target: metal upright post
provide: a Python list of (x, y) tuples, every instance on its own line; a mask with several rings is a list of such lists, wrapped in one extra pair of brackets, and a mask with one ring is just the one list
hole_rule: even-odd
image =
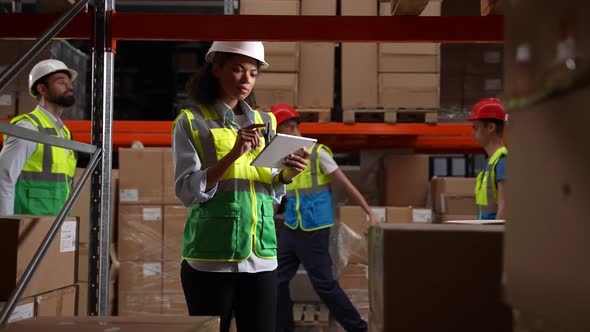
[(109, 314), (108, 301), (109, 295), (110, 243), (111, 180), (112, 162), (113, 76), (114, 61), (113, 44), (111, 37), (111, 18), (114, 7), (114, 0), (94, 0), (93, 14), (94, 18), (92, 65), (92, 143), (103, 150), (103, 157), (92, 177), (91, 188), (89, 276), (88, 314), (94, 316), (105, 316)]

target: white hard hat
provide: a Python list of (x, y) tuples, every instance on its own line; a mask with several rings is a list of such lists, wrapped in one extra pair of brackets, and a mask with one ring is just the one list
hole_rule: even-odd
[(32, 69), (29, 75), (29, 92), (31, 96), (36, 97), (36, 95), (33, 90), (34, 84), (40, 79), (47, 75), (57, 72), (65, 71), (69, 73), (71, 81), (75, 80), (78, 74), (75, 70), (69, 68), (61, 61), (53, 59), (49, 59), (47, 60), (43, 60), (36, 64)]
[(262, 42), (256, 42), (252, 41), (248, 42), (243, 41), (239, 42), (215, 41), (209, 50), (206, 55), (206, 60), (208, 63), (212, 63), (216, 52), (222, 52), (239, 54), (247, 56), (259, 61), (260, 61), (261, 65), (260, 64), (261, 69), (265, 69), (269, 67), (269, 65), (264, 59), (264, 47)]

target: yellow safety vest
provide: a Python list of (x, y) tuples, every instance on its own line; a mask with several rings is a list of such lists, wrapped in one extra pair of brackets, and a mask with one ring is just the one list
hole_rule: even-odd
[[(252, 253), (261, 258), (275, 258), (277, 254), (277, 244), (274, 221), (272, 173), (270, 168), (249, 166), (266, 144), (261, 139), (261, 145), (255, 150), (246, 153), (236, 160), (223, 175), (218, 183), (215, 195), (207, 201), (189, 207), (189, 216), (185, 225), (182, 244), (183, 248), (182, 255), (184, 259), (198, 261), (211, 261), (238, 262), (247, 259)], [(211, 167), (231, 151), (237, 139), (237, 132), (228, 126), (211, 105), (200, 105), (190, 109), (184, 109), (174, 123), (174, 128), (183, 114), (188, 123), (203, 169)], [(271, 123), (271, 130), (274, 134), (276, 126), (276, 120), (272, 113), (254, 111), (254, 124)]]
[[(38, 142), (36, 149), (26, 162), (17, 180), (15, 190), (14, 213), (19, 214), (50, 215), (57, 215), (65, 203), (70, 194), (72, 181), (77, 163), (75, 151), (53, 146), (47, 146)], [(12, 119), (10, 123), (14, 124), (21, 120), (26, 120), (33, 124), (39, 132), (54, 136), (61, 137), (56, 125), (38, 108), (31, 113), (20, 115)], [(65, 125), (61, 130), (61, 134), (67, 139), (71, 139), (71, 133)], [(3, 138), (6, 142), (6, 134)]]
[[(483, 214), (496, 214), (498, 207), (497, 205), (498, 201), (498, 192), (497, 188), (495, 168), (502, 156), (508, 155), (508, 151), (504, 146), (495, 152), (489, 159), (485, 170), (478, 174), (475, 191), (476, 201), (478, 209), (478, 219), (481, 219)], [(491, 186), (487, 185), (491, 182)]]

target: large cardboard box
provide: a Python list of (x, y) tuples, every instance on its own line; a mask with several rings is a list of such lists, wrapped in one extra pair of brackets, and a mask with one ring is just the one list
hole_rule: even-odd
[[(377, 77), (378, 69), (378, 48), (376, 43), (342, 43), (342, 106), (345, 108), (372, 108), (377, 107), (378, 103)], [(364, 1), (354, 1), (360, 3), (364, 3)]]
[[(379, 43), (379, 54), (378, 58), (379, 64), (379, 72), (417, 73), (439, 73), (439, 52), (440, 44), (436, 43)], [(420, 16), (440, 16), (440, 2), (431, 0), (426, 7)], [(380, 16), (391, 16), (391, 2), (380, 2), (379, 5)]]
[(241, 0), (240, 3), (240, 14), (243, 15), (300, 15), (300, 4), (299, 0)]
[(38, 100), (34, 98), (27, 92), (22, 92), (23, 90), (21, 89), (17, 96), (17, 104), (16, 113), (19, 114), (26, 114), (32, 112), (37, 106), (39, 102)]
[(343, 16), (374, 16), (378, 15), (378, 1), (369, 1), (347, 0), (340, 0), (341, 14)]
[(166, 261), (180, 261), (182, 254), (182, 238), (185, 224), (188, 216), (188, 209), (183, 206), (164, 206), (164, 221), (163, 246), (164, 244), (163, 253), (163, 259)]
[(428, 74), (416, 73), (379, 73), (379, 105), (383, 107), (394, 108), (438, 108), (440, 105), (439, 90), (439, 75), (432, 73)]
[(299, 107), (312, 108), (329, 108), (333, 107), (334, 93), (335, 48), (333, 43), (300, 43), (300, 57), (299, 74), (298, 99), (297, 104)]
[(264, 42), (265, 54), (265, 61), (271, 65), (266, 71), (273, 72), (299, 72), (299, 43), (295, 42)]
[(267, 108), (276, 104), (281, 103), (296, 104), (298, 93), (298, 74), (294, 73), (278, 73), (264, 72), (259, 75), (254, 91), (258, 105), (259, 107)]
[(5, 91), (7, 92), (0, 92), (0, 120), (4, 120), (13, 118), (17, 113), (17, 97), (16, 93)]
[(460, 220), (476, 220), (477, 216), (476, 214), (436, 214), (435, 217), (436, 221), (439, 222), (455, 221)]
[(175, 175), (172, 150), (171, 148), (165, 148), (163, 151), (163, 163), (164, 161), (163, 170), (163, 184), (164, 186), (163, 191), (163, 195), (164, 204), (169, 205), (175, 205), (182, 204), (176, 195), (175, 188)]
[(144, 317), (158, 315), (162, 314), (162, 293), (150, 292), (130, 292), (119, 290), (118, 299), (118, 315), (121, 316)]
[(162, 296), (162, 309), (161, 314), (169, 316), (189, 316), (188, 309), (184, 293), (180, 292), (175, 293), (164, 293)]
[(161, 294), (162, 290), (162, 265), (161, 261), (122, 261), (120, 266), (119, 277), (119, 292), (137, 292), (155, 294)]
[(162, 257), (162, 228), (163, 210), (161, 205), (122, 205), (119, 207), (118, 248), (118, 257), (120, 261), (127, 260), (161, 261)]
[(80, 331), (91, 332), (119, 331), (126, 332), (192, 332), (196, 331), (205, 332), (219, 332), (219, 317), (208, 317), (204, 316), (198, 317), (124, 317), (105, 316), (107, 317), (87, 317), (55, 318), (43, 317), (15, 323), (6, 327), (6, 331), (15, 332), (35, 331), (76, 332)]
[[(30, 297), (26, 298), (22, 298), (16, 305), (13, 311), (8, 320), (8, 323), (12, 323), (18, 321), (33, 318), (35, 317), (35, 301), (34, 297)], [(0, 310), (3, 310), (6, 302), (0, 302)]]
[(385, 157), (385, 182), (386, 186), (385, 195), (385, 203), (389, 206), (408, 206), (421, 207), (426, 206), (428, 191), (429, 159), (429, 155), (411, 154), (393, 154)]
[(146, 148), (142, 149), (122, 148), (119, 151), (119, 160), (120, 182), (119, 181), (120, 196), (119, 194), (120, 204), (163, 204), (163, 177), (164, 153), (165, 149), (159, 148)]
[(503, 302), (502, 281), (502, 262), (503, 226), (480, 226), (421, 224), (399, 225), (384, 224), (372, 227), (370, 233), (369, 287), (371, 312), (369, 321), (372, 331), (479, 331), (486, 332), (511, 331), (511, 311)]
[(474, 197), (475, 193), (476, 178), (447, 177), (433, 177), (431, 181), (431, 197), (433, 210), (437, 213), (454, 213), (452, 212), (448, 212), (444, 209), (443, 200), (445, 195), (470, 196)]
[(164, 261), (162, 267), (163, 293), (182, 293), (183, 291), (180, 275), (181, 269), (181, 263), (180, 259), (172, 261)]
[(456, 214), (471, 215), (475, 216), (477, 213), (476, 203), (474, 194), (462, 195), (464, 194), (458, 194), (442, 193), (442, 206), (441, 212), (445, 214)]
[(337, 5), (337, 0), (301, 0), (301, 15), (322, 15), (331, 16), (336, 15)]
[[(17, 216), (13, 217), (0, 217), (0, 263), (3, 267), (3, 271), (0, 275), (0, 301), (8, 299), (49, 230), (54, 221), (54, 217)], [(43, 293), (75, 284), (77, 276), (78, 222), (75, 218), (66, 218), (33, 276), (28, 286), (21, 295), (25, 297)]]
[(77, 316), (78, 302), (78, 285), (74, 285), (54, 291), (39, 295), (35, 297), (36, 309), (36, 317), (70, 317)]

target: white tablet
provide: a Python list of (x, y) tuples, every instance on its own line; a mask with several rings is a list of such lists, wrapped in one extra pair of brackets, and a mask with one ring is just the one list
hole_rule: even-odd
[(303, 137), (283, 134), (278, 133), (274, 136), (269, 143), (256, 158), (252, 162), (250, 166), (274, 168), (285, 168), (284, 163), (287, 156), (298, 151), (303, 148), (310, 150), (317, 141), (317, 139)]

